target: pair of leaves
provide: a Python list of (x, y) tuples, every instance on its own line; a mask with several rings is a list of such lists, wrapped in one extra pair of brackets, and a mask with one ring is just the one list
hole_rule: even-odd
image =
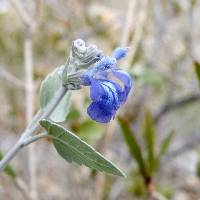
[(163, 140), (161, 143), (160, 148), (158, 153), (156, 155), (155, 148), (155, 136), (156, 134), (154, 129), (153, 120), (149, 112), (148, 114), (148, 111), (145, 115), (144, 126), (144, 140), (146, 148), (147, 154), (147, 159), (143, 154), (142, 149), (139, 144), (136, 138), (134, 133), (131, 129), (129, 122), (125, 119), (121, 117), (118, 117), (119, 124), (121, 128), (122, 133), (126, 143), (132, 156), (136, 161), (138, 165), (141, 174), (146, 178), (150, 176), (151, 177), (158, 167), (163, 156), (167, 151), (168, 150), (174, 135), (173, 131), (168, 134)]
[(74, 162), (80, 165), (84, 165), (92, 169), (93, 169), (106, 172), (115, 175), (121, 176), (125, 176), (123, 172), (110, 161), (109, 161), (105, 158), (99, 153), (95, 151), (92, 147), (83, 141), (78, 137), (72, 133), (61, 126), (55, 123), (53, 123), (47, 120), (41, 120), (40, 123), (43, 128), (45, 128), (48, 133), (48, 136), (53, 139), (53, 143), (57, 151), (60, 155), (62, 157), (67, 161), (70, 162)]
[[(62, 84), (61, 75), (63, 68), (63, 66), (59, 67), (61, 68), (57, 68), (44, 79), (41, 85), (40, 92), (40, 105), (42, 110), (43, 110), (55, 95), (57, 91), (61, 88)], [(67, 92), (61, 101), (53, 112), (50, 117), (51, 120), (57, 122), (62, 122), (65, 120), (68, 113), (69, 107), (70, 92)]]
[(156, 154), (155, 150), (156, 144), (156, 133), (153, 122), (153, 119), (150, 113), (148, 112), (147, 111), (145, 115), (144, 126), (144, 138), (147, 150), (147, 162), (149, 174), (152, 175), (159, 166), (161, 160), (164, 155), (168, 150), (172, 140), (174, 136), (174, 131), (172, 131), (165, 137), (161, 143), (160, 148), (157, 154)]
[(134, 134), (131, 129), (128, 121), (125, 119), (121, 117), (118, 117), (118, 121), (120, 125), (123, 135), (125, 141), (128, 147), (131, 154), (136, 161), (139, 167), (140, 171), (143, 176), (146, 176), (147, 172), (141, 149)]

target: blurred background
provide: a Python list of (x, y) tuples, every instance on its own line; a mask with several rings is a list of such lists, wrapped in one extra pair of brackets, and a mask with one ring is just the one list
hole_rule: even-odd
[(28, 122), (39, 107), (39, 90), (41, 81), (46, 75), (57, 67), (65, 63), (73, 40), (77, 38), (82, 38), (89, 44), (95, 44), (109, 56), (116, 46), (127, 46), (131, 47), (128, 58), (120, 62), (119, 66), (130, 73), (134, 81), (134, 86), (127, 102), (120, 110), (115, 120), (108, 124), (104, 125), (91, 121), (86, 112), (89, 101), (89, 92), (88, 88), (73, 92), (69, 114), (63, 124), (96, 149), (119, 166), (127, 174), (126, 178), (117, 177), (93, 171), (83, 166), (68, 163), (59, 156), (49, 140), (40, 140), (28, 148), (23, 149), (0, 176), (0, 200), (19, 200), (23, 199), (40, 200), (108, 200), (149, 199), (200, 200), (200, 71), (200, 0), (194, 0), (92, 0), (0, 0), (0, 144), (0, 156), (7, 152), (13, 145)]

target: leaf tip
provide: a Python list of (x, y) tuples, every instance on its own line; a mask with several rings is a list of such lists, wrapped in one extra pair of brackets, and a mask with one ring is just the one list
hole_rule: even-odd
[(124, 178), (127, 178), (127, 176), (124, 172), (120, 170), (120, 176)]
[(43, 119), (39, 121), (40, 125), (47, 130), (48, 130), (50, 124), (52, 124), (47, 120)]

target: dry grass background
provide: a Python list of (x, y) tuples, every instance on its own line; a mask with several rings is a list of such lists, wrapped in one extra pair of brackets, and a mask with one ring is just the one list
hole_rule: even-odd
[[(122, 67), (129, 70), (135, 78), (134, 83), (134, 88), (127, 103), (120, 112), (128, 116), (136, 129), (140, 126), (145, 108), (149, 109), (153, 116), (157, 116), (164, 106), (168, 105), (172, 102), (178, 102), (193, 96), (197, 96), (196, 100), (188, 101), (182, 106), (178, 105), (168, 112), (162, 113), (156, 123), (160, 139), (173, 128), (177, 132), (171, 148), (171, 152), (183, 145), (190, 143), (195, 144), (180, 150), (178, 155), (163, 163), (161, 169), (154, 179), (160, 191), (175, 200), (198, 200), (200, 196), (200, 181), (196, 174), (196, 164), (199, 160), (200, 120), (199, 85), (194, 73), (193, 60), (200, 61), (200, 2), (196, 0), (126, 0), (122, 1), (116, 0), (106, 1), (92, 0), (46, 0), (40, 1), (0, 0), (0, 113), (0, 150), (6, 152), (14, 143), (25, 126), (26, 122), (25, 93), (25, 81), (24, 59), (23, 55), (26, 30), (24, 23), (31, 23), (31, 40), (33, 44), (33, 74), (35, 90), (33, 102), (35, 110), (39, 107), (38, 96), (39, 86), (43, 78), (56, 67), (64, 63), (72, 41), (76, 38), (83, 38), (89, 43), (94, 43), (109, 55), (113, 48), (122, 44), (132, 47), (128, 59), (120, 63)], [(136, 179), (132, 173), (135, 164), (132, 160), (116, 124), (112, 123), (108, 126), (102, 126), (103, 134), (97, 139), (92, 140), (92, 145), (98, 147), (103, 146), (100, 150), (105, 155), (119, 165), (128, 175), (125, 179), (100, 174), (94, 178), (89, 169), (72, 164), (67, 163), (59, 157), (51, 145), (50, 141), (42, 140), (36, 143), (33, 153), (37, 159), (35, 165), (36, 171), (36, 197), (31, 198), (35, 200), (89, 200), (100, 199), (118, 200), (141, 199), (134, 192), (134, 183)], [(7, 175), (0, 173), (0, 200), (19, 200), (24, 199), (22, 193)], [(28, 151), (24, 149), (11, 163), (17, 171), (18, 176), (26, 182), (26, 187), (30, 182), (30, 174), (28, 168)], [(86, 108), (83, 104), (88, 94), (88, 89), (74, 92), (72, 99), (73, 106), (81, 112), (81, 120), (87, 119)], [(28, 22), (18, 7), (18, 2), (29, 16), (32, 22)], [(80, 123), (76, 121), (65, 125), (74, 129), (74, 123)], [(110, 129), (114, 127), (114, 132)]]

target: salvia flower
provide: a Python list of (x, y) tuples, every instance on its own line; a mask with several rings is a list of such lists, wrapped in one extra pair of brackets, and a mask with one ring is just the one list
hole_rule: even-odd
[(129, 93), (132, 86), (132, 80), (129, 74), (123, 70), (117, 67), (117, 61), (123, 58), (127, 55), (128, 49), (126, 48), (119, 47), (114, 50), (111, 57), (104, 56), (90, 68), (81, 75), (82, 85), (90, 86), (90, 96), (92, 101), (87, 110), (90, 117), (94, 120), (101, 123), (108, 123), (111, 119), (115, 117), (117, 111), (122, 104), (124, 104), (127, 99)]

